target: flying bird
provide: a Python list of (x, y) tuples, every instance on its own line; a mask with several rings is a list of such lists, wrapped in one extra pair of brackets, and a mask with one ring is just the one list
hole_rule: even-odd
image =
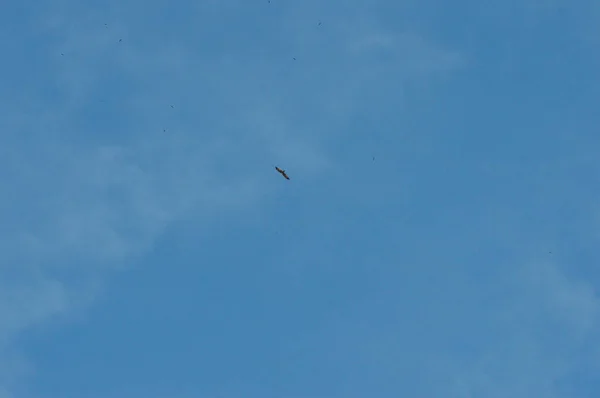
[(285, 171), (286, 170), (283, 170), (276, 166), (275, 168), (282, 176), (288, 180), (290, 180), (290, 179), (287, 175)]

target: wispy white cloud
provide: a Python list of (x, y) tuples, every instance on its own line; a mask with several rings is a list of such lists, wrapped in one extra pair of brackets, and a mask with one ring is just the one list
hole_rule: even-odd
[(15, 276), (15, 272), (5, 272), (4, 264), (0, 264), (0, 271), (0, 397), (13, 398), (13, 389), (20, 386), (25, 378), (33, 375), (33, 369), (20, 352), (14, 348), (15, 339), (23, 332), (55, 317), (63, 315), (69, 306), (67, 293), (62, 283), (49, 277), (29, 272), (20, 272), (20, 276)]
[[(465, 271), (466, 266), (454, 265), (446, 278), (438, 274), (429, 276), (431, 286), (419, 282), (417, 274), (405, 268), (403, 276), (411, 282), (396, 281), (394, 290), (407, 291), (403, 294), (382, 292), (376, 303), (386, 314), (385, 327), (357, 308), (360, 317), (340, 316), (329, 336), (333, 351), (348, 352), (347, 359), (363, 374), (375, 377), (377, 381), (393, 390), (421, 396), (442, 396), (452, 398), (487, 398), (543, 396), (561, 398), (574, 396), (572, 391), (579, 391), (581, 396), (593, 396), (582, 393), (581, 378), (577, 377), (582, 368), (600, 369), (600, 359), (597, 348), (600, 341), (600, 296), (594, 291), (592, 282), (575, 278), (563, 267), (546, 259), (539, 259), (525, 264), (507, 265), (499, 278), (473, 278), (474, 273), (495, 272), (490, 264), (477, 264), (477, 270)], [(469, 274), (465, 281), (456, 275)]]
[[(19, 87), (20, 94), (11, 101), (1, 118), (8, 133), (1, 137), (2, 200), (2, 247), (4, 260), (0, 264), (0, 351), (7, 350), (20, 332), (67, 312), (93, 296), (79, 281), (94, 278), (103, 270), (113, 269), (148, 249), (169, 223), (187, 215), (209, 214), (217, 209), (252, 206), (272, 189), (263, 176), (275, 162), (309, 177), (336, 165), (323, 144), (325, 137), (340, 134), (339, 129), (350, 111), (361, 103), (361, 90), (371, 84), (368, 67), (377, 68), (378, 60), (366, 54), (350, 54), (348, 48), (382, 46), (415, 64), (401, 73), (404, 79), (419, 78), (457, 66), (456, 58), (412, 35), (398, 37), (391, 33), (376, 41), (377, 34), (329, 37), (328, 47), (344, 58), (321, 71), (323, 63), (308, 66), (298, 86), (284, 86), (286, 74), (278, 64), (268, 65), (264, 57), (238, 56), (225, 49), (208, 58), (193, 47), (195, 39), (148, 39), (141, 27), (106, 11), (89, 11), (65, 1), (51, 6), (41, 17), (36, 15), (37, 33), (47, 38), (47, 47), (36, 56), (44, 58), (43, 88), (37, 78)], [(299, 126), (298, 105), (314, 102), (312, 121)], [(10, 362), (0, 361), (1, 375), (10, 375)], [(339, 69), (351, 57), (357, 64)], [(108, 85), (116, 87), (116, 92), (107, 91)], [(296, 40), (306, 36), (299, 30)]]
[[(514, 277), (509, 297), (488, 309), (489, 313), (481, 322), (493, 320), (498, 335), (493, 338), (484, 338), (487, 342), (484, 348), (467, 363), (452, 360), (449, 369), (457, 370), (451, 389), (455, 397), (528, 397), (532, 396), (561, 397), (570, 396), (569, 390), (575, 382), (570, 378), (575, 366), (588, 359), (581, 355), (600, 341), (599, 327), (600, 299), (588, 282), (570, 279), (558, 265), (545, 261), (532, 263), (518, 270)], [(592, 353), (592, 361), (600, 362), (596, 354)]]

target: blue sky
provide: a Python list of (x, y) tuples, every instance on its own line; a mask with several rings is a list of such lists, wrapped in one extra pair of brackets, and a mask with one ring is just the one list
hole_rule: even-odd
[[(361, 0), (335, 1), (105, 1), (43, 0), (32, 3), (8, 2), (1, 11), (0, 152), (2, 229), (0, 272), (0, 398), (342, 398), (391, 397), (466, 398), (597, 397), (600, 392), (600, 257), (596, 251), (600, 237), (600, 115), (600, 8), (597, 1), (540, 0), (479, 2)], [(275, 164), (287, 170), (290, 182), (275, 173)]]

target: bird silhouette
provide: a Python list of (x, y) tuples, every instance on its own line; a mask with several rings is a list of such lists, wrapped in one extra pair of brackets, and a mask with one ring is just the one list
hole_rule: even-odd
[(288, 180), (290, 180), (290, 179), (286, 173), (285, 170), (283, 170), (276, 166), (275, 168), (282, 176)]

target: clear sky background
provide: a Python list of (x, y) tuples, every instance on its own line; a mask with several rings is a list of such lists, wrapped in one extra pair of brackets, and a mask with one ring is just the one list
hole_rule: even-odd
[[(0, 398), (595, 398), (600, 396), (600, 148), (600, 5), (597, 0), (457, 0), (300, 0), (100, 1), (44, 0), (32, 2), (5, 1), (0, 7), (1, 78), (0, 139)], [(273, 168), (282, 166), (292, 178), (287, 182)]]

